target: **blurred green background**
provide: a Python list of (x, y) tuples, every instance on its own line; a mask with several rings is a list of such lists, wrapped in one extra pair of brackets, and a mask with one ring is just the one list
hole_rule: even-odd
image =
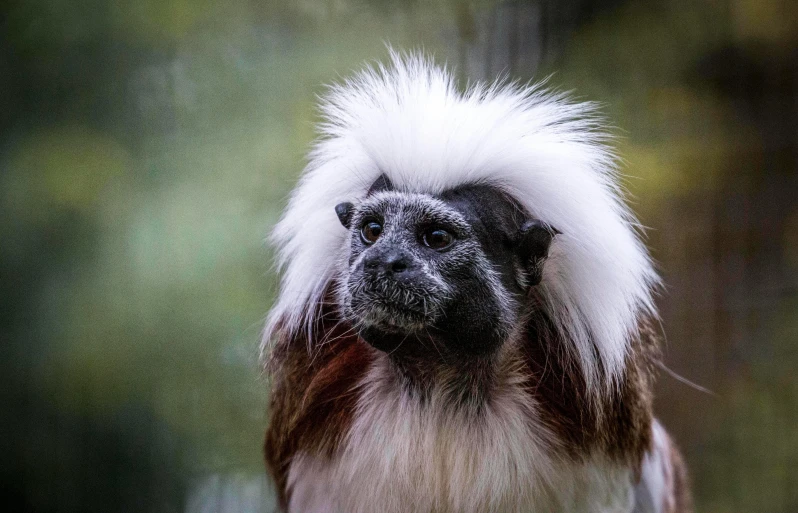
[(660, 299), (668, 341), (667, 358), (670, 368), (716, 393), (705, 395), (664, 375), (660, 382), (657, 411), (684, 450), (692, 470), (698, 512), (798, 512), (798, 78), (798, 8), (791, 0), (644, 1), (622, 0), (435, 1), (345, 0), (12, 0), (0, 7), (0, 330), (2, 488), (10, 511), (41, 512), (115, 511), (258, 512), (274, 510), (273, 491), (263, 471), (260, 447), (269, 385), (258, 374), (259, 331), (276, 289), (270, 251), (263, 242), (299, 173), (314, 132), (316, 98), (328, 83), (387, 55), (386, 42), (399, 49), (424, 49), (455, 68), (462, 83), (503, 73), (523, 79), (551, 77), (551, 84), (602, 103), (618, 134), (634, 208), (649, 230), (648, 242), (669, 286)]

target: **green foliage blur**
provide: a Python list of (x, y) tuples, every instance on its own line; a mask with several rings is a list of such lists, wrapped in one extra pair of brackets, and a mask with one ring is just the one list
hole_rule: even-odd
[[(455, 67), (462, 82), (506, 73), (523, 80), (551, 75), (550, 84), (599, 103), (617, 129), (634, 207), (650, 230), (649, 243), (670, 287), (661, 300), (671, 368), (717, 392), (711, 397), (664, 377), (658, 404), (661, 416), (683, 447), (693, 471), (698, 512), (798, 512), (798, 248), (798, 15), (789, 0), (532, 1), (240, 0), (14, 0), (0, 9), (0, 363), (5, 418), (0, 421), (4, 457), (3, 484), (20, 511), (192, 511), (193, 494), (206, 475), (263, 475), (261, 442), (269, 387), (258, 371), (259, 334), (277, 285), (265, 236), (280, 214), (314, 136), (315, 104), (325, 85), (387, 55), (386, 42), (398, 49), (423, 49)], [(265, 483), (262, 504), (230, 511), (269, 511), (271, 496)], [(526, 25), (513, 14), (538, 20)]]

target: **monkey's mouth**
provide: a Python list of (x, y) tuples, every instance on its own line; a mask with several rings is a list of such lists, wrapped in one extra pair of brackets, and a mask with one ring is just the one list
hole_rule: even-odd
[(392, 298), (375, 297), (361, 298), (353, 297), (351, 303), (351, 312), (359, 324), (368, 327), (376, 327), (388, 332), (412, 332), (422, 330), (431, 320), (430, 314), (417, 304), (398, 301)]
[(437, 317), (437, 301), (426, 291), (404, 288), (396, 286), (388, 286), (384, 283), (361, 286), (350, 286), (347, 304), (347, 315), (354, 323), (363, 327), (376, 328), (382, 331), (393, 333), (411, 333), (421, 331), (430, 325)]

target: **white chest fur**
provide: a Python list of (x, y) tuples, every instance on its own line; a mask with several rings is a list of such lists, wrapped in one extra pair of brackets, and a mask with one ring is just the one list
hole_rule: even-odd
[(291, 464), (288, 481), (291, 497), (289, 508), (290, 512), (325, 513), (417, 512), (424, 513), (518, 512), (619, 513), (633, 511), (632, 471), (593, 458), (579, 464), (552, 457), (556, 439), (537, 419), (536, 406), (522, 390), (512, 375), (478, 416), (443, 408), (435, 395), (423, 403), (387, 384), (377, 367), (367, 376), (352, 429), (332, 460), (305, 454), (298, 455)]

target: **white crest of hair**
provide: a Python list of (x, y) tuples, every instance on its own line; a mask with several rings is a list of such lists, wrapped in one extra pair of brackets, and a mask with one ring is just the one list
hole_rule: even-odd
[(391, 65), (366, 69), (345, 82), (331, 88), (322, 105), (321, 135), (310, 155), (310, 161), (271, 237), (278, 248), (278, 264), (283, 272), (280, 292), (264, 334), (264, 346), (278, 326), (285, 330), (309, 329), (324, 292), (348, 259), (348, 234), (334, 214), (334, 205), (345, 201), (358, 202), (383, 172), (399, 190), (435, 194), (460, 185), (473, 183), (492, 184), (509, 194), (534, 216), (563, 232), (554, 239), (539, 288), (551, 317), (569, 342), (591, 388), (613, 384), (622, 372), (630, 342), (643, 315), (656, 316), (651, 291), (659, 283), (647, 252), (637, 236), (635, 219), (625, 204), (614, 157), (598, 117), (590, 103), (576, 103), (536, 86), (524, 86), (513, 83), (475, 84), (459, 92), (450, 73), (422, 55), (401, 55), (391, 52)]

